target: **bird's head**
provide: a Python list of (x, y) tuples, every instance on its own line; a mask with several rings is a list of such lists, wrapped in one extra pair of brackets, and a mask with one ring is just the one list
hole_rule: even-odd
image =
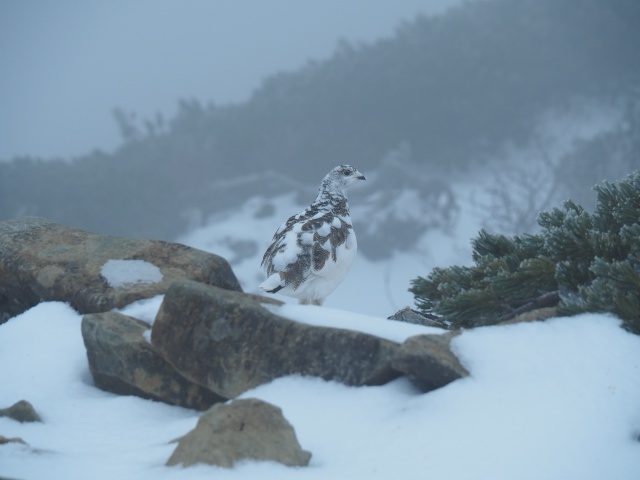
[(365, 180), (365, 176), (354, 167), (350, 165), (340, 165), (333, 168), (324, 178), (322, 182), (321, 189), (322, 189), (344, 194), (347, 188), (354, 183), (358, 182), (360, 180)]

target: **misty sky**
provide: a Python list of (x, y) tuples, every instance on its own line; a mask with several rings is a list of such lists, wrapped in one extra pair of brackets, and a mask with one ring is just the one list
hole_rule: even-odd
[(47, 158), (77, 156), (98, 148), (108, 151), (118, 145), (120, 138), (112, 114), (114, 106), (137, 113), (138, 117), (149, 118), (159, 111), (171, 117), (179, 98), (195, 98), (220, 104), (245, 101), (265, 77), (282, 70), (294, 70), (310, 59), (324, 59), (331, 55), (338, 40), (344, 38), (354, 43), (367, 42), (392, 35), (399, 22), (413, 19), (417, 13), (437, 14), (461, 0), (113, 0), (106, 1), (71, 0), (0, 0), (0, 160), (24, 154)]

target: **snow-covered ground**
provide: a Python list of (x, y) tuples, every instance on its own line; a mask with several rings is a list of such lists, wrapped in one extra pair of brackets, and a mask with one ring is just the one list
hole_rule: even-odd
[[(294, 425), (302, 447), (314, 453), (308, 468), (290, 468), (276, 464), (248, 462), (228, 470), (210, 466), (164, 467), (176, 444), (168, 443), (196, 426), (198, 412), (141, 399), (105, 393), (92, 385), (80, 331), (81, 317), (64, 303), (43, 303), (0, 326), (0, 406), (8, 406), (21, 399), (29, 399), (41, 416), (44, 423), (24, 424), (0, 417), (0, 435), (23, 438), (30, 445), (10, 444), (0, 446), (0, 477), (23, 479), (140, 479), (282, 479), (429, 478), (441, 480), (489, 479), (630, 480), (640, 479), (640, 338), (622, 330), (617, 319), (601, 315), (560, 318), (541, 323), (482, 328), (465, 332), (454, 340), (454, 349), (472, 375), (426, 395), (419, 392), (404, 378), (383, 386), (353, 388), (315, 378), (285, 377), (245, 393), (242, 397), (256, 397), (280, 406), (286, 418)], [(420, 327), (330, 310), (348, 328), (360, 329), (365, 320), (377, 334), (397, 340), (399, 331), (410, 326), (418, 334)], [(307, 307), (311, 320), (317, 323), (321, 307), (284, 306), (282, 314), (301, 319)], [(155, 301), (134, 306), (140, 316), (152, 318), (159, 302)]]

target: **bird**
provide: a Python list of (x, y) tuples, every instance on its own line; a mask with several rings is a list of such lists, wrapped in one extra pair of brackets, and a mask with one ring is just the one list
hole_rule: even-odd
[(328, 295), (332, 293), (345, 278), (357, 252), (357, 240), (351, 221), (347, 195), (348, 187), (366, 178), (352, 165), (340, 165), (333, 168), (323, 179), (320, 185), (316, 199), (303, 211), (290, 217), (277, 229), (269, 246), (264, 254), (261, 265), (267, 274), (267, 279), (258, 287), (263, 291), (297, 298), (301, 304), (322, 305)]

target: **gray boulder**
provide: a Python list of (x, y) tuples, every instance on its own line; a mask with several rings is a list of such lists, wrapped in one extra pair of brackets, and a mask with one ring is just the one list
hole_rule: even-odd
[(293, 374), (315, 376), (356, 386), (386, 383), (399, 375), (390, 365), (400, 346), (393, 342), (360, 332), (331, 328), (317, 327), (290, 320), (275, 314), (265, 308), (264, 304), (281, 304), (273, 299), (229, 291), (187, 280), (177, 280), (168, 289), (152, 330), (152, 345), (184, 376), (199, 384), (204, 385), (223, 397), (234, 398), (245, 391), (280, 377)]
[(449, 332), (438, 335), (419, 335), (408, 338), (402, 345), (398, 354), (392, 362), (392, 367), (404, 373), (421, 389), (426, 392), (442, 387), (458, 379), (468, 376), (468, 372), (461, 364), (450, 348), (451, 340), (460, 332)]
[(6, 417), (11, 418), (22, 423), (31, 422), (41, 422), (42, 420), (31, 404), (25, 400), (20, 400), (8, 408), (0, 409), (0, 417)]
[(81, 329), (89, 363), (89, 367), (96, 386), (106, 391), (118, 394), (138, 396), (198, 410), (205, 410), (218, 402), (227, 400), (207, 389), (184, 378), (166, 361), (156, 352), (142, 334), (151, 327), (143, 321), (114, 312), (91, 314), (83, 316)]
[(284, 417), (280, 408), (258, 399), (242, 399), (226, 404), (217, 404), (201, 416), (195, 429), (178, 440), (178, 445), (166, 464), (170, 466), (180, 464), (186, 467), (194, 464), (201, 463), (230, 468), (236, 463), (243, 460), (274, 461), (289, 466), (307, 466), (311, 457), (311, 453), (302, 449), (292, 426)]
[[(100, 235), (62, 226), (38, 217), (24, 217), (0, 223), (0, 323), (27, 310), (42, 301), (66, 301), (80, 313), (96, 313), (122, 307), (132, 302), (164, 293), (172, 281), (178, 278), (187, 278), (233, 290), (242, 290), (227, 261), (218, 256), (175, 243)], [(108, 282), (103, 273), (103, 267), (110, 261), (148, 262), (145, 266), (157, 270), (157, 275), (146, 281), (119, 284)]]

